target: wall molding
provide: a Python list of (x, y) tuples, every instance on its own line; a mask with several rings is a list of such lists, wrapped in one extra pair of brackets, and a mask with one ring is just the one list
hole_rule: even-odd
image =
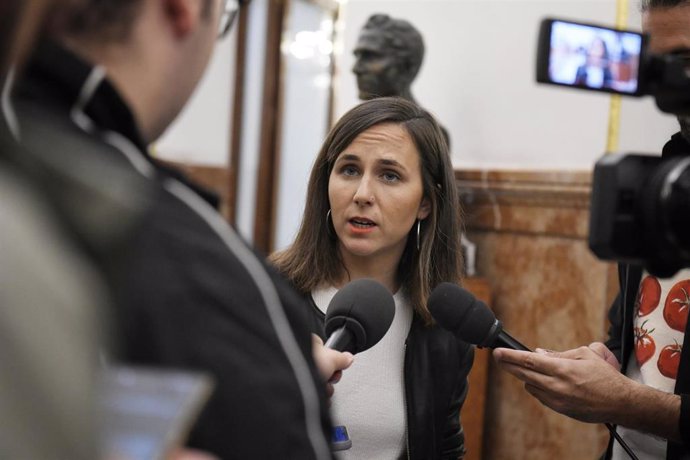
[(589, 219), (589, 210), (591, 195), (591, 171), (567, 171), (455, 170), (455, 176), (465, 216), (465, 227), (469, 230), (481, 230), (506, 231), (586, 239)]

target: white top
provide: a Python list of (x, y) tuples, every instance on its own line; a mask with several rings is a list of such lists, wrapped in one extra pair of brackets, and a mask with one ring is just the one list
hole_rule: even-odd
[[(686, 269), (678, 272), (674, 277), (667, 279), (658, 279), (644, 272), (638, 290), (634, 315), (635, 339), (635, 351), (631, 354), (626, 372), (627, 376), (636, 381), (668, 393), (673, 393), (680, 359), (679, 345), (683, 344), (684, 335), (690, 304), (690, 270)], [(666, 459), (667, 441), (659, 437), (618, 426), (617, 431), (635, 453), (640, 460)], [(612, 459), (617, 460), (629, 459), (629, 455), (615, 442)]]
[[(342, 380), (335, 385), (335, 393), (331, 400), (331, 412), (334, 425), (345, 425), (352, 441), (352, 449), (335, 453), (338, 459), (349, 459), (388, 460), (399, 457), (404, 453), (406, 445), (407, 427), (404, 387), (404, 369), (405, 341), (412, 323), (413, 309), (400, 290), (394, 295), (395, 307), (395, 315), (389, 330), (379, 343), (367, 350), (356, 355), (353, 365), (343, 372)], [(337, 290), (332, 287), (313, 291), (312, 296), (317, 307), (324, 313)]]
[(601, 67), (595, 66), (588, 66), (586, 69), (586, 85), (593, 88), (600, 88), (604, 86), (604, 71)]

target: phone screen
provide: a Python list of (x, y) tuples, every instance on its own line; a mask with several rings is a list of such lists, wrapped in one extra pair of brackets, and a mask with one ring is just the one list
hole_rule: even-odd
[[(540, 52), (548, 52), (548, 59), (538, 59), (547, 67), (540, 72), (542, 77), (539, 81), (596, 90), (634, 95), (638, 93), (640, 81), (639, 74), (641, 55), (643, 51), (643, 36), (638, 33), (558, 20), (547, 20), (545, 25), (550, 24), (550, 33), (542, 38), (549, 42), (540, 44)], [(543, 70), (546, 70), (546, 79), (543, 78), (544, 74)]]
[(104, 458), (134, 460), (162, 460), (171, 448), (182, 444), (187, 433), (210, 394), (212, 387), (212, 379), (204, 374), (157, 369), (119, 366), (103, 371), (100, 395), (100, 409), (102, 421), (101, 445)]

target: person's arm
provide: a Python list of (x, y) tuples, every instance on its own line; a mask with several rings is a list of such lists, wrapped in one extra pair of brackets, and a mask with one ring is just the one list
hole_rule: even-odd
[(441, 447), (441, 459), (448, 460), (456, 460), (464, 457), (466, 451), (464, 443), (464, 434), (460, 418), (460, 412), (467, 395), (468, 389), (468, 375), (471, 369), (474, 358), (474, 347), (464, 343), (464, 348), (461, 359), (461, 363), (459, 371), (459, 380), (453, 394), (445, 427), (443, 439)]
[(633, 381), (619, 372), (617, 362), (602, 343), (595, 344), (560, 353), (550, 352), (534, 353), (497, 348), (493, 354), (500, 367), (525, 382), (525, 389), (543, 404), (555, 411), (581, 421), (591, 423), (607, 422), (660, 436), (680, 443), (681, 396), (666, 393)]

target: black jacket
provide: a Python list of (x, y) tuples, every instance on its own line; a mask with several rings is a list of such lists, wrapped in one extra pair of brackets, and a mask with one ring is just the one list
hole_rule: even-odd
[[(634, 350), (634, 326), (635, 304), (637, 293), (643, 270), (638, 266), (619, 264), (619, 281), (620, 291), (609, 311), (610, 326), (606, 345), (614, 353), (621, 364), (621, 371), (625, 374), (629, 359)], [(674, 392), (681, 395), (681, 414), (680, 427), (683, 444), (668, 442), (667, 460), (677, 460), (690, 458), (690, 320), (685, 331), (681, 360)], [(690, 146), (678, 132), (663, 148), (663, 157), (668, 158), (673, 156), (690, 154)], [(607, 458), (610, 458), (610, 443)]]
[[(421, 317), (415, 313), (406, 342), (404, 365), (405, 390), (408, 433), (406, 458), (414, 460), (432, 460), (437, 459), (456, 460), (465, 454), (464, 438), (459, 413), (468, 391), (467, 378), (473, 362), (474, 354), (474, 347), (457, 339), (449, 332), (436, 325), (429, 327), (425, 326)], [(321, 335), (324, 340), (323, 324), (325, 317), (310, 297), (313, 316), (313, 330)]]
[[(128, 363), (199, 370), (212, 374), (216, 382), (215, 391), (191, 434), (190, 444), (225, 459), (272, 458), (298, 459), (331, 458), (327, 440), (331, 429), (325, 401), (325, 392), (311, 356), (311, 341), (303, 299), (254, 255), (215, 211), (179, 176), (174, 177), (150, 158), (130, 110), (107, 79), (99, 79), (97, 69), (56, 45), (42, 44), (17, 88), (16, 106), (25, 144), (30, 151), (58, 155), (62, 149), (53, 148), (57, 145), (70, 145), (71, 156), (64, 157), (77, 176), (87, 174), (101, 183), (129, 187), (110, 172), (126, 171), (149, 184), (146, 210), (138, 220), (138, 230), (118, 252), (93, 250), (94, 259), (107, 272), (115, 301), (113, 315), (120, 359)], [(114, 166), (83, 170), (80, 158), (101, 157)], [(88, 196), (72, 196), (74, 203), (98, 196), (98, 190)], [(96, 212), (89, 217), (98, 221), (103, 217)]]

